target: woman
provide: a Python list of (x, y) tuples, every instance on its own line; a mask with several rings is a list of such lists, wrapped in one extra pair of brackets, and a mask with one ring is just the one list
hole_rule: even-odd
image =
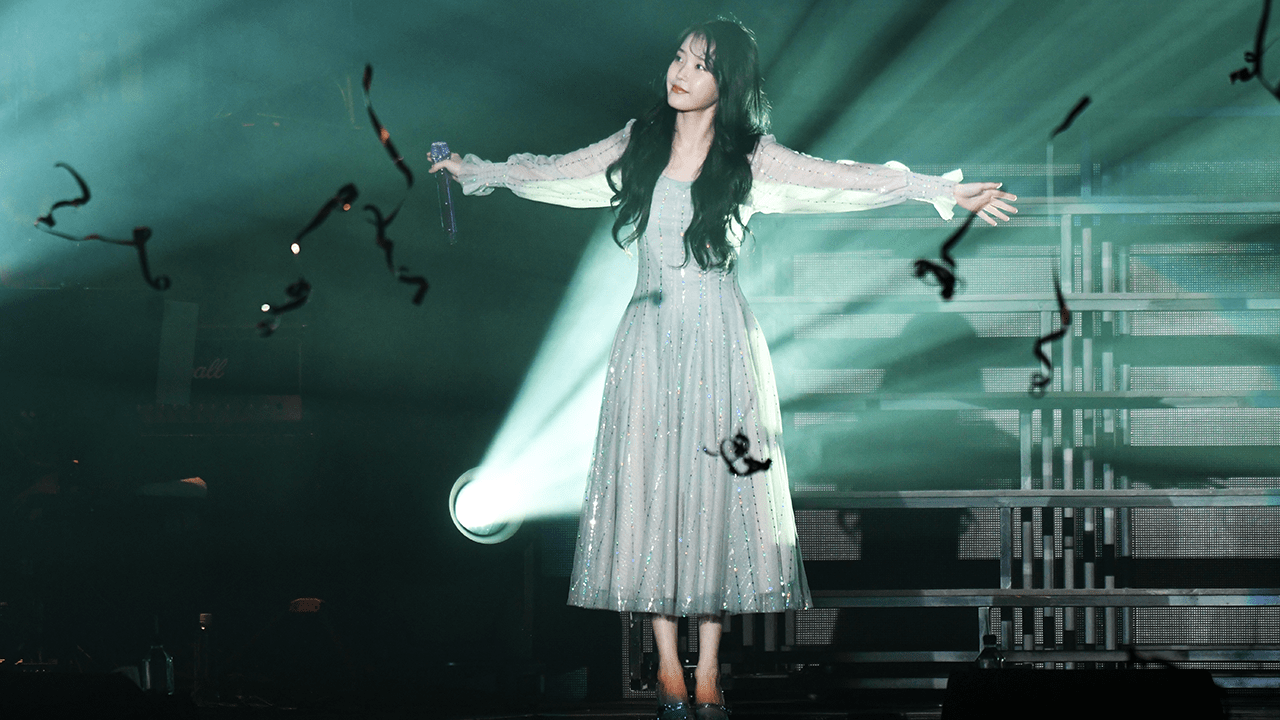
[[(765, 340), (739, 289), (734, 264), (739, 239), (752, 212), (832, 212), (884, 206), (910, 199), (932, 202), (947, 219), (957, 203), (991, 223), (1007, 219), (1015, 198), (992, 183), (957, 184), (953, 179), (912, 175), (905, 167), (825, 162), (784, 148), (767, 135), (768, 115), (753, 36), (738, 23), (719, 19), (687, 29), (667, 71), (665, 100), (612, 137), (563, 156), (514, 155), (502, 164), (456, 155), (431, 167), (450, 171), (469, 194), (484, 195), (502, 186), (525, 198), (577, 207), (613, 206), (618, 211), (612, 234), (622, 248), (638, 242), (638, 281), (610, 355), (596, 446), (582, 513), (569, 602), (584, 607), (651, 613), (659, 661), (659, 719), (690, 718), (690, 704), (676, 647), (676, 617), (698, 617), (699, 650), (693, 711), (699, 720), (726, 717), (719, 685), (718, 649), (723, 615), (804, 609), (812, 606), (799, 554), (782, 449), (779, 403)], [(732, 462), (739, 433), (754, 464)]]

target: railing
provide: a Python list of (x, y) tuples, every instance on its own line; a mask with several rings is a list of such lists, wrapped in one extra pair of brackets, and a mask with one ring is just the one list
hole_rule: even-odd
[[(1258, 665), (1280, 662), (1280, 644), (1134, 643), (1133, 609), (1166, 608), (1270, 608), (1280, 606), (1280, 588), (1126, 587), (1125, 576), (1133, 564), (1133, 512), (1143, 508), (1270, 508), (1280, 505), (1280, 483), (1273, 478), (1255, 489), (1206, 480), (1196, 489), (1137, 488), (1122, 465), (1144, 450), (1133, 445), (1136, 418), (1158, 423), (1150, 411), (1236, 413), (1243, 427), (1256, 412), (1260, 423), (1280, 424), (1280, 382), (1273, 377), (1261, 386), (1136, 389), (1129, 378), (1149, 370), (1124, 360), (1144, 360), (1134, 347), (1135, 319), (1153, 322), (1141, 313), (1240, 313), (1269, 318), (1280, 309), (1280, 287), (1261, 275), (1224, 292), (1133, 292), (1133, 256), (1157, 253), (1125, 233), (1119, 220), (1102, 226), (1108, 241), (1095, 242), (1096, 219), (1103, 216), (1162, 216), (1151, 220), (1200, 224), (1216, 215), (1280, 223), (1280, 202), (1205, 202), (1177, 197), (1060, 199), (1022, 197), (1011, 231), (1031, 227), (1057, 228), (1056, 248), (1042, 248), (1063, 281), (1066, 302), (1077, 318), (1072, 331), (1048, 349), (1055, 366), (1055, 386), (1042, 398), (1032, 398), (1025, 390), (898, 392), (880, 390), (801, 392), (780, 381), (788, 425), (801, 426), (800, 418), (825, 413), (854, 420), (896, 411), (1016, 411), (1016, 489), (843, 492), (838, 473), (813, 484), (830, 488), (810, 491), (800, 476), (793, 497), (797, 511), (953, 508), (999, 511), (999, 587), (906, 590), (814, 589), (817, 608), (975, 608), (979, 621), (972, 651), (852, 652), (794, 644), (796, 616), (744, 621), (743, 626), (760, 625), (774, 642), (763, 649), (799, 666), (811, 663), (970, 663), (983, 648), (981, 636), (998, 635), (1001, 662), (1044, 664), (1186, 662), (1219, 665), (1218, 683), (1236, 687), (1280, 687), (1280, 665)], [(962, 292), (948, 303), (933, 295), (885, 292), (826, 293), (811, 283), (802, 292), (775, 282), (774, 293), (751, 299), (771, 337), (793, 340), (805, 329), (796, 317), (998, 313), (1038, 313), (1040, 335), (1059, 327), (1058, 305), (1048, 284), (1043, 292)], [(922, 217), (909, 219), (857, 218), (847, 221), (851, 229), (951, 227)], [(941, 687), (945, 680), (935, 677), (872, 678), (856, 681), (859, 687)], [(1280, 434), (1264, 428), (1266, 437), (1254, 443), (1253, 451), (1269, 458), (1280, 443)], [(1253, 663), (1253, 671), (1226, 668), (1238, 663)], [(1255, 360), (1247, 369), (1275, 373)], [(960, 275), (975, 265), (961, 260)], [(988, 247), (987, 259), (1004, 257)], [(1176, 343), (1177, 329), (1162, 341)], [(908, 293), (919, 288), (895, 285)]]

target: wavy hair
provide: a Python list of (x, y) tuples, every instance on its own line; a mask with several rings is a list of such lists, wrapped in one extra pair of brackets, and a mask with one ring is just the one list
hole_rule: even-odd
[[(691, 258), (704, 270), (730, 268), (735, 253), (730, 234), (733, 222), (743, 230), (740, 208), (750, 194), (752, 179), (749, 157), (769, 125), (769, 106), (763, 92), (757, 49), (753, 33), (738, 22), (723, 18), (689, 27), (679, 37), (681, 43), (691, 35), (705, 40), (708, 67), (715, 81), (719, 96), (714, 117), (712, 143), (700, 172), (692, 187), (693, 217), (684, 237), (686, 266)], [(614, 194), (611, 202), (617, 213), (613, 228), (614, 241), (624, 249), (642, 236), (648, 224), (655, 185), (670, 159), (677, 113), (664, 98), (633, 124), (629, 144), (621, 157), (608, 168), (607, 177)]]

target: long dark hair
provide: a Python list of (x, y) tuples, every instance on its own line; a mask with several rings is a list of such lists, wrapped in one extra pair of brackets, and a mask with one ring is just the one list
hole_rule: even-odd
[[(730, 237), (731, 222), (743, 227), (739, 209), (750, 194), (752, 179), (749, 158), (762, 134), (768, 130), (770, 109), (763, 93), (756, 43), (750, 31), (736, 21), (720, 19), (692, 26), (681, 34), (680, 41), (693, 35), (706, 41), (706, 59), (719, 93), (714, 119), (714, 137), (706, 158), (692, 187), (693, 219), (684, 236), (686, 266), (691, 257), (703, 269), (728, 269), (735, 255)], [(612, 204), (618, 214), (612, 229), (615, 241), (623, 249), (642, 236), (648, 224), (654, 188), (670, 158), (677, 112), (667, 104), (665, 97), (633, 124), (629, 144), (621, 157), (608, 168), (607, 178), (614, 193)], [(629, 225), (632, 232), (622, 236)]]

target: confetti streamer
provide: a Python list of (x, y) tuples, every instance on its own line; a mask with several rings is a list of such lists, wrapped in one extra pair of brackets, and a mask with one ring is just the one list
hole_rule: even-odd
[(171, 281), (169, 277), (164, 275), (153, 277), (150, 272), (148, 258), (145, 245), (152, 235), (152, 230), (145, 226), (134, 227), (132, 240), (122, 240), (108, 238), (95, 234), (80, 237), (42, 227), (39, 228), (48, 234), (72, 241), (95, 241), (124, 246), (134, 247), (138, 253), (140, 267), (145, 281), (154, 289), (162, 291), (171, 288)]
[(957, 266), (954, 258), (950, 255), (951, 251), (971, 226), (977, 213), (971, 213), (964, 223), (955, 231), (942, 246), (940, 250), (940, 257), (947, 265), (953, 269)]
[(380, 122), (372, 107), (370, 93), (373, 71), (371, 64), (366, 64), (362, 82), (367, 113), (380, 141), (399, 170), (405, 176), (408, 188), (412, 188), (414, 181), (414, 175), (391, 141), (390, 134)]
[(933, 274), (938, 281), (941, 288), (940, 292), (941, 298), (945, 301), (949, 301), (953, 296), (956, 284), (956, 279), (953, 273), (947, 268), (925, 259), (917, 259), (914, 263), (914, 276), (921, 279), (927, 274)]
[(421, 276), (413, 276), (406, 274), (408, 270), (406, 267), (402, 266), (398, 268), (396, 275), (398, 281), (408, 284), (416, 285), (418, 288), (412, 300), (413, 304), (417, 305), (421, 305), (425, 296), (429, 289), (429, 284), (425, 277)]
[[(735, 476), (742, 477), (767, 470), (771, 467), (772, 459), (758, 460), (749, 456), (750, 442), (743, 432), (739, 431), (733, 438), (726, 438), (719, 443), (719, 452), (714, 452), (704, 447), (703, 452), (713, 457), (719, 457), (723, 459), (730, 473)], [(744, 464), (745, 470), (739, 470), (737, 466), (739, 462)]]
[(941, 287), (940, 293), (943, 300), (948, 301), (953, 297), (957, 279), (953, 271), (958, 267), (950, 252), (969, 229), (977, 213), (971, 213), (963, 224), (955, 231), (941, 247), (940, 256), (946, 267), (925, 259), (917, 259), (914, 263), (914, 276), (921, 279), (927, 274), (933, 274), (938, 281)]
[(59, 201), (52, 206), (48, 214), (37, 219), (36, 226), (43, 224), (50, 228), (54, 227), (56, 223), (53, 217), (55, 211), (63, 207), (81, 207), (91, 199), (91, 195), (88, 186), (81, 176), (67, 163), (57, 162), (54, 167), (61, 167), (67, 170), (77, 182), (81, 191), (81, 197), (75, 199)]
[(128, 241), (105, 238), (95, 235), (91, 235), (86, 238), (108, 243), (134, 247), (137, 252), (142, 273), (145, 281), (155, 289), (163, 291), (169, 289), (171, 282), (169, 277), (163, 275), (153, 278), (150, 272), (148, 258), (146, 251), (146, 244), (151, 237), (152, 231), (148, 226), (134, 227), (132, 239)]
[(1088, 107), (1091, 102), (1090, 96), (1086, 95), (1080, 99), (1060, 125), (1051, 133), (1050, 140), (1068, 129), (1079, 115)]
[[(387, 237), (386, 230), (397, 216), (403, 204), (403, 199), (395, 210), (385, 217), (377, 206), (370, 204), (363, 208), (374, 215), (371, 221), (376, 230), (376, 243), (383, 252), (388, 269), (399, 282), (416, 286), (417, 290), (413, 298), (413, 304), (421, 305), (430, 285), (424, 276), (410, 275), (407, 267), (395, 265), (393, 255), (394, 243)], [(373, 71), (371, 64), (366, 64), (362, 82), (367, 113), (380, 142), (406, 180), (406, 197), (414, 182), (414, 175), (390, 139), (390, 134), (380, 121), (372, 106), (370, 93)], [(290, 249), (296, 255), (301, 252), (300, 240), (318, 227), (336, 210), (349, 211), (359, 194), (354, 183), (349, 183), (338, 190), (337, 194), (326, 202), (310, 222), (296, 237)], [(300, 279), (286, 291), (294, 301), (278, 308), (272, 308), (268, 303), (262, 306), (262, 311), (272, 313), (272, 320), (259, 322), (258, 327), (264, 337), (269, 336), (278, 326), (278, 315), (304, 305), (312, 287), (304, 279)]]
[(1056, 297), (1062, 322), (1062, 326), (1056, 331), (1038, 338), (1033, 346), (1033, 353), (1048, 370), (1048, 375), (1037, 371), (1032, 374), (1029, 392), (1034, 398), (1042, 398), (1053, 379), (1053, 363), (1049, 357), (1044, 351), (1044, 346), (1062, 338), (1066, 335), (1072, 321), (1072, 314), (1065, 301), (1059, 277), (1056, 270), (1053, 276)]
[(336, 195), (328, 200), (325, 204), (317, 213), (312, 220), (296, 237), (291, 249), (295, 255), (300, 253), (300, 240), (306, 235), (321, 225), (334, 210), (349, 211), (352, 205), (359, 195), (357, 188), (353, 183), (348, 183), (339, 189)]
[[(404, 203), (403, 199), (392, 213), (384, 218), (378, 208), (373, 205), (366, 205), (364, 209), (374, 214), (374, 219), (370, 222), (375, 225), (377, 245), (383, 250), (388, 269), (399, 282), (414, 285), (418, 288), (412, 301), (416, 305), (421, 305), (430, 285), (424, 276), (409, 275), (407, 266), (395, 266), (393, 258), (393, 243), (386, 235), (386, 229), (394, 220)], [(390, 139), (390, 135), (378, 118), (371, 104), (371, 87), (373, 71), (371, 64), (366, 64), (362, 82), (367, 113), (380, 141), (398, 169), (406, 177), (406, 195), (413, 186), (415, 176)]]
[(134, 227), (131, 240), (122, 240), (109, 238), (96, 234), (78, 236), (51, 229), (56, 225), (52, 212), (62, 207), (79, 207), (87, 203), (92, 198), (87, 184), (79, 174), (68, 164), (59, 162), (54, 167), (63, 167), (71, 173), (80, 187), (82, 194), (80, 198), (61, 201), (54, 204), (48, 214), (37, 219), (34, 226), (48, 234), (73, 242), (95, 241), (124, 246), (134, 247), (137, 251), (142, 274), (148, 285), (157, 290), (163, 291), (171, 288), (171, 279), (167, 276), (151, 276), (146, 246), (152, 235), (152, 230), (145, 226)]
[(408, 269), (405, 265), (397, 267), (394, 263), (393, 256), (394, 243), (386, 235), (386, 228), (394, 221), (402, 206), (397, 206), (395, 210), (384, 218), (379, 208), (374, 205), (370, 204), (365, 206), (364, 210), (373, 214), (374, 218), (368, 221), (376, 227), (376, 244), (383, 250), (386, 264), (388, 269), (399, 282), (418, 286), (412, 301), (416, 306), (421, 304), (429, 288), (429, 284), (425, 277), (408, 275)]
[(1267, 48), (1264, 44), (1269, 24), (1269, 18), (1271, 7), (1271, 0), (1264, 0), (1262, 13), (1255, 37), (1254, 51), (1245, 51), (1244, 58), (1252, 67), (1244, 67), (1232, 72), (1229, 76), (1232, 84), (1238, 81), (1248, 81), (1256, 78), (1261, 85), (1272, 95), (1280, 100), (1280, 89), (1269, 83), (1264, 76), (1262, 71), (1263, 57)]
[(279, 315), (298, 309), (308, 302), (311, 286), (302, 276), (297, 281), (286, 288), (286, 295), (292, 299), (283, 305), (275, 306), (265, 303), (261, 307), (262, 312), (271, 314), (271, 318), (260, 321), (257, 325), (261, 337), (269, 337), (279, 328)]

